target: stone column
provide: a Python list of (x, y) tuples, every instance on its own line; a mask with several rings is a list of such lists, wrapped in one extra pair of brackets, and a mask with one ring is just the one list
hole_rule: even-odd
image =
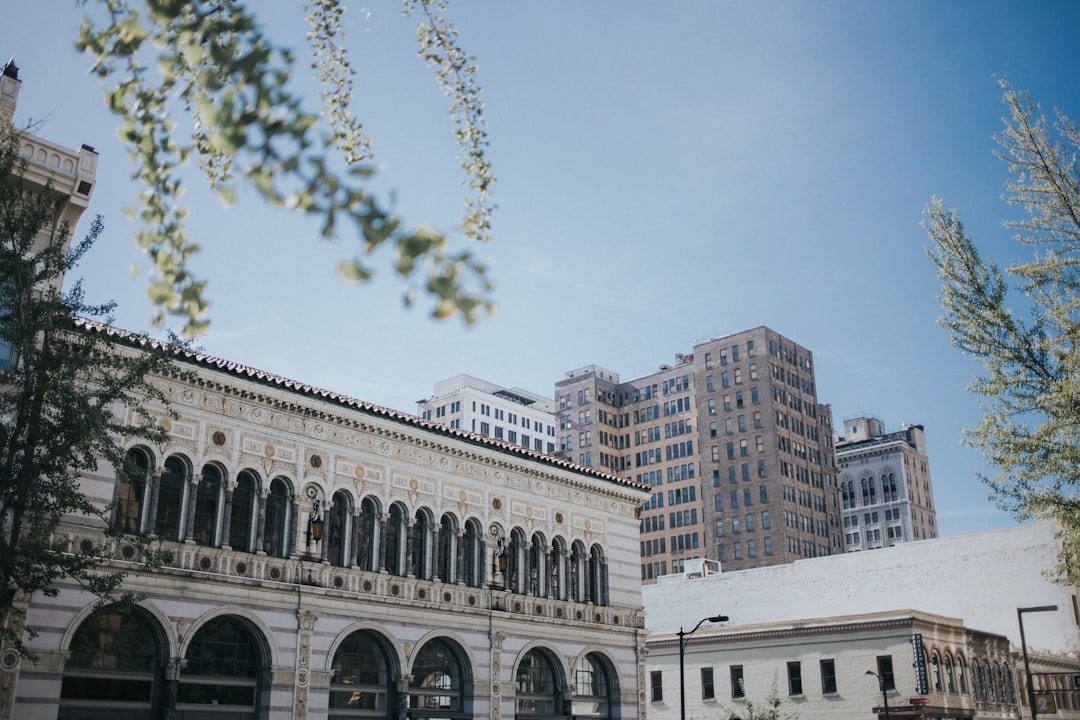
[[(236, 487), (234, 482), (230, 482), (226, 485), (225, 496), (225, 501), (223, 511), (221, 546), (227, 549), (231, 549), (230, 539), (231, 521), (231, 511), (234, 492)], [(238, 550), (247, 551), (247, 547), (237, 548)]]
[(440, 544), (441, 525), (434, 525), (431, 532), (432, 543), (431, 541), (432, 551), (430, 561), (430, 577), (434, 580), (440, 580), (443, 570), (440, 566), (441, 549)]
[(156, 523), (157, 511), (159, 500), (159, 491), (160, 477), (164, 470), (164, 467), (158, 467), (154, 475), (149, 478), (147, 485), (148, 503), (149, 507), (146, 528), (148, 530), (156, 530)]
[[(353, 531), (352, 535), (353, 539), (352, 546), (350, 550), (351, 563), (345, 563), (346, 565), (350, 564), (354, 567), (360, 567), (359, 562), (359, 553), (361, 537), (361, 521), (362, 505), (353, 516)], [(365, 570), (368, 568), (360, 568)]]
[(502, 648), (505, 636), (502, 632), (492, 631), (490, 635), (490, 662), (491, 672), (489, 697), (490, 709), (490, 720), (500, 720), (501, 716), (502, 689), (501, 682), (501, 662)]
[(296, 549), (299, 521), (299, 508), (295, 496), (290, 498), (289, 509), (289, 516), (288, 529), (286, 527), (285, 556), (296, 557)]
[(257, 504), (256, 513), (256, 529), (255, 552), (261, 555), (266, 555), (264, 548), (265, 516), (266, 503), (270, 489), (266, 488), (261, 491), (257, 496), (256, 500)]
[(183, 534), (183, 541), (187, 543), (194, 543), (193, 533), (194, 527), (195, 506), (198, 494), (198, 487), (201, 481), (201, 474), (194, 474), (188, 487), (188, 495), (187, 502), (183, 503), (184, 517), (184, 524), (185, 530)]
[(297, 608), (298, 626), (296, 660), (296, 668), (294, 690), (294, 706), (292, 716), (294, 720), (306, 720), (308, 713), (308, 698), (311, 679), (311, 639), (318, 615), (312, 611)]
[(455, 539), (456, 544), (455, 549), (455, 557), (456, 559), (454, 572), (454, 576), (451, 580), (452, 582), (459, 583), (463, 581), (464, 561), (465, 531), (463, 530), (456, 534)]
[(415, 519), (411, 519), (407, 526), (405, 547), (406, 545), (404, 575), (409, 576), (413, 575), (412, 571), (414, 558), (414, 550), (413, 545), (415, 534)]
[(379, 537), (380, 539), (378, 551), (378, 572), (386, 572), (387, 567), (386, 558), (386, 549), (387, 545), (386, 541), (389, 523), (389, 514), (383, 514), (381, 518)]

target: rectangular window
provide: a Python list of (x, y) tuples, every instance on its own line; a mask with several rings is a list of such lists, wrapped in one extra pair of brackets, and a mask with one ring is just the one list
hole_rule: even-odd
[(713, 668), (709, 667), (710, 668), (701, 668), (701, 677), (702, 699), (709, 700), (715, 698)]
[(822, 690), (823, 694), (833, 694), (837, 693), (837, 689), (835, 669), (835, 663), (833, 659), (821, 659), (820, 664)]
[(794, 696), (803, 695), (801, 673), (801, 663), (797, 661), (787, 663), (787, 671), (789, 694)]
[(745, 692), (743, 678), (743, 667), (740, 665), (732, 665), (730, 668), (731, 698), (741, 698), (745, 696)]
[(663, 702), (662, 671), (652, 671), (650, 674), (651, 698), (652, 702)]
[(893, 672), (892, 656), (890, 655), (876, 657), (878, 674), (881, 679), (881, 682), (885, 690), (895, 690), (895, 680)]

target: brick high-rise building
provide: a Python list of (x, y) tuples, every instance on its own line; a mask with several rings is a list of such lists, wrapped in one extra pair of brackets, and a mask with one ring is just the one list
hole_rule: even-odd
[(618, 374), (594, 365), (571, 371), (555, 385), (559, 454), (568, 460), (604, 469), (652, 486), (654, 495), (642, 510), (640, 547), (642, 580), (685, 570), (687, 559), (719, 560), (728, 571), (842, 552), (839, 501), (834, 460), (831, 409), (817, 400), (812, 353), (764, 326), (699, 343), (690, 355), (676, 355), (675, 362), (636, 380), (620, 381)]

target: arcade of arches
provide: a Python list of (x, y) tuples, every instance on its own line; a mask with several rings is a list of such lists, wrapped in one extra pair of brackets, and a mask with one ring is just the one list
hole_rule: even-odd
[[(96, 610), (78, 622), (70, 634), (69, 657), (63, 672), (58, 720), (148, 720), (165, 716), (181, 720), (252, 720), (271, 717), (271, 639), (251, 619), (238, 615), (217, 615), (196, 626), (184, 649), (171, 648), (165, 628), (144, 606), (121, 609), (108, 607)], [(328, 661), (329, 686), (326, 699), (310, 699), (313, 707), (325, 705), (328, 719), (370, 718), (463, 720), (474, 717), (474, 679), (477, 675), (461, 642), (451, 635), (438, 635), (421, 642), (404, 661), (396, 639), (380, 629), (349, 630), (334, 642)], [(587, 652), (568, 666), (547, 648), (533, 646), (524, 650), (514, 661), (514, 717), (522, 719), (570, 718), (597, 719), (617, 717), (618, 679), (610, 659), (597, 651)]]
[[(161, 539), (246, 552), (261, 552), (273, 557), (305, 557), (338, 566), (446, 582), (460, 582), (475, 588), (491, 582), (513, 593), (599, 605), (609, 604), (607, 562), (601, 545), (557, 536), (549, 539), (537, 531), (529, 535), (519, 526), (491, 537), (476, 517), (463, 520), (449, 511), (437, 518), (429, 508), (420, 507), (411, 512), (401, 501), (385, 505), (373, 494), (359, 498), (339, 489), (326, 498), (321, 488), (309, 483), (300, 497), (287, 477), (262, 478), (254, 469), (243, 469), (230, 479), (225, 469), (212, 461), (195, 474), (191, 461), (179, 454), (169, 455), (156, 475), (154, 455), (144, 447), (129, 449), (127, 468), (115, 486), (114, 526), (123, 533), (154, 531)], [(321, 539), (315, 540), (311, 532), (312, 520), (320, 520)]]

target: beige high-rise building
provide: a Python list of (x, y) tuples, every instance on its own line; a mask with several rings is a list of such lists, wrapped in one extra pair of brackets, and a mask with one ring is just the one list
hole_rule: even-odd
[(844, 419), (844, 434), (836, 441), (836, 461), (839, 471), (845, 543), (845, 550), (849, 552), (891, 546), (897, 543), (938, 537), (938, 531), (924, 430), (921, 425), (906, 426), (898, 430), (886, 431), (884, 423), (878, 418), (860, 414)]
[(727, 571), (843, 552), (840, 528), (841, 514), (834, 461), (831, 409), (817, 400), (812, 353), (764, 326), (702, 342), (655, 373), (623, 382), (617, 374), (595, 365), (572, 371), (554, 385), (560, 454), (568, 460), (614, 472), (653, 487), (653, 495), (641, 512), (641, 574), (643, 581), (686, 570), (688, 561), (719, 561)]

